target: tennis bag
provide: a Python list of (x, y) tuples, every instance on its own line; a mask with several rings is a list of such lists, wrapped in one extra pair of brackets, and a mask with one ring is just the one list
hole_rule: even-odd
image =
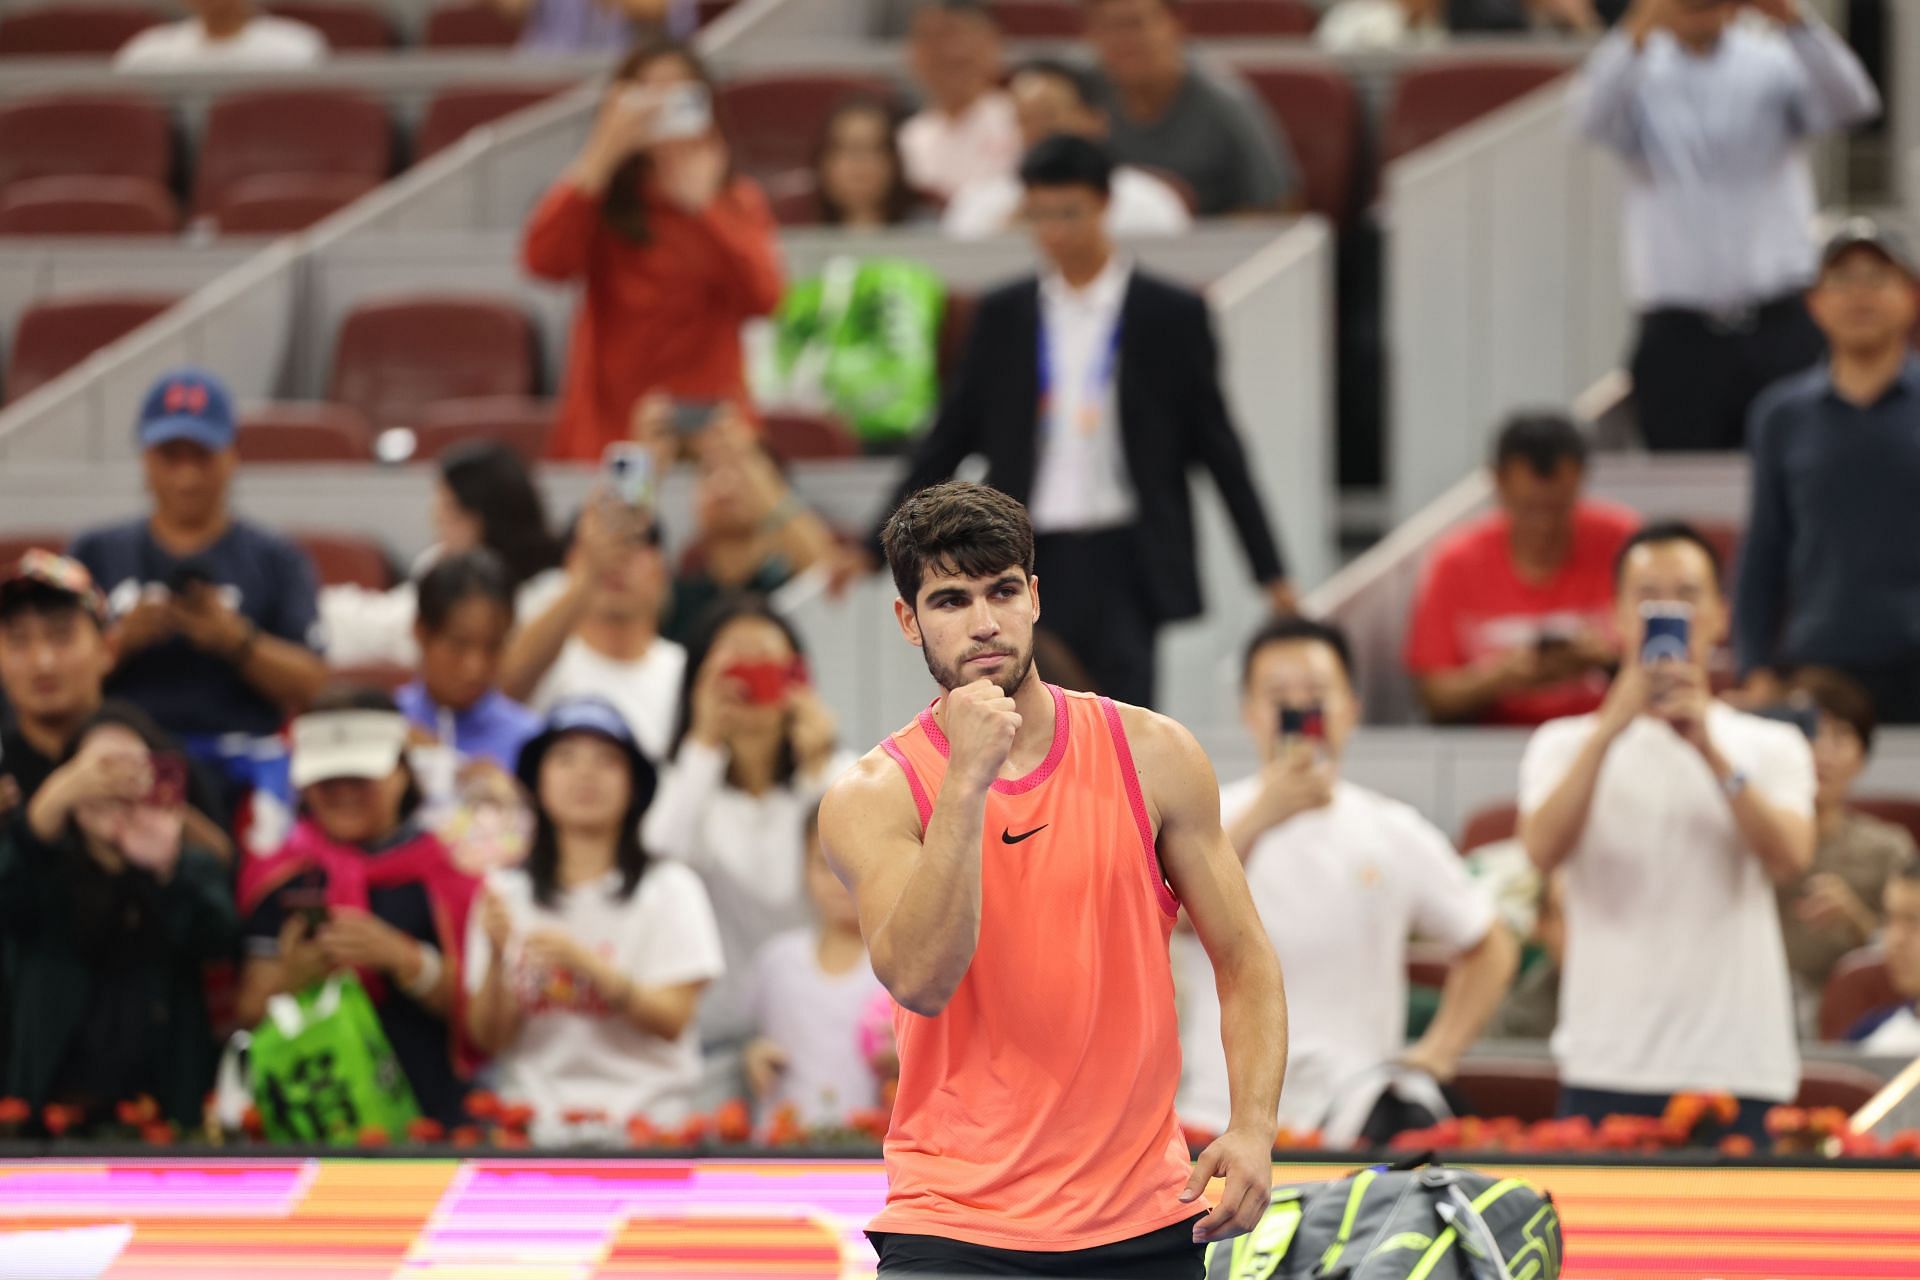
[(1423, 1168), (1379, 1167), (1364, 1170), (1344, 1180), (1275, 1188), (1269, 1210), (1251, 1233), (1208, 1247), (1205, 1280), (1558, 1280), (1562, 1254), (1561, 1223), (1551, 1198), (1520, 1178), (1496, 1178), (1469, 1170), (1431, 1165)]
[(248, 1052), (252, 1091), (269, 1140), (310, 1144), (353, 1144), (365, 1128), (380, 1128), (393, 1141), (401, 1141), (420, 1112), (406, 1077), (378, 1020), (378, 1014), (360, 982), (349, 972), (340, 972), (298, 995), (278, 994), (267, 1002), (267, 1016), (253, 1033)]

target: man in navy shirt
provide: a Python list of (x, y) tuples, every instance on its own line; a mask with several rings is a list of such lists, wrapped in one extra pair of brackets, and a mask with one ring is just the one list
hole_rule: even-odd
[(1750, 426), (1753, 498), (1736, 597), (1735, 642), (1748, 698), (1761, 704), (1780, 697), (1782, 671), (1799, 666), (1834, 666), (1868, 687), (1881, 722), (1920, 723), (1920, 361), (1908, 344), (1920, 306), (1920, 270), (1903, 240), (1867, 219), (1851, 219), (1827, 243), (1809, 307), (1832, 348), (1829, 362), (1773, 386), (1755, 404)]
[(313, 568), (305, 553), (286, 537), (234, 517), (229, 510), (236, 430), (230, 397), (218, 379), (204, 370), (183, 367), (164, 374), (147, 394), (135, 431), (153, 504), (150, 516), (80, 534), (70, 550), (107, 593), (118, 660), (107, 693), (140, 706), (203, 760), (219, 761), (238, 782), (252, 783), (240, 762), (249, 756), (245, 742), (275, 736), (285, 720), (308, 704), (324, 683)]

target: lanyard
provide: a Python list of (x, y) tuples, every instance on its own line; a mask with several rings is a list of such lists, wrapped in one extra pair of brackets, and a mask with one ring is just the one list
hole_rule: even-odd
[[(1117, 317), (1105, 341), (1099, 358), (1089, 370), (1086, 386), (1075, 417), (1075, 426), (1080, 435), (1089, 436), (1097, 432), (1107, 389), (1114, 377), (1122, 332), (1122, 321)], [(1054, 372), (1047, 325), (1043, 308), (1037, 331), (1036, 361), (1039, 417), (1044, 430), (1051, 431)]]

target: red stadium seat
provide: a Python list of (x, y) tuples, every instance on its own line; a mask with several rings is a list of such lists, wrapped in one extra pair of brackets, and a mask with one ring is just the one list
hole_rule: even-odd
[(1312, 33), (1318, 23), (1319, 11), (1304, 0), (1188, 0), (1180, 9), (1181, 23), (1190, 36), (1208, 38), (1305, 36)]
[(804, 170), (795, 170), (783, 175), (780, 182), (767, 185), (766, 190), (771, 210), (776, 221), (783, 226), (817, 226), (825, 223), (825, 213), (821, 205), (813, 174)]
[(1911, 797), (1871, 796), (1867, 797), (1856, 797), (1852, 802), (1855, 808), (1880, 819), (1903, 827), (1912, 835), (1916, 843), (1920, 843), (1920, 800)]
[(1463, 854), (1482, 846), (1513, 838), (1517, 835), (1518, 809), (1515, 802), (1504, 802), (1483, 808), (1470, 815), (1463, 828), (1459, 848)]
[(1529, 1123), (1553, 1118), (1558, 1107), (1559, 1087), (1556, 1065), (1546, 1060), (1520, 1059), (1466, 1059), (1460, 1065), (1452, 1086), (1464, 1099), (1471, 1114), (1488, 1117), (1512, 1116)]
[(526, 87), (502, 85), (457, 87), (439, 91), (429, 104), (412, 140), (415, 162), (424, 160), (453, 144), (474, 128), (491, 123), (543, 101), (564, 89), (562, 85)]
[(140, 5), (62, 3), (10, 13), (0, 18), (0, 57), (86, 56), (103, 57), (112, 55), (137, 34), (166, 20), (164, 14), (152, 8)]
[(383, 181), (392, 169), (392, 134), (385, 107), (365, 95), (341, 88), (243, 91), (218, 98), (210, 108), (201, 145), (194, 187), (194, 208), (203, 214), (215, 211), (230, 187), (243, 180), (265, 174), (340, 175)]
[(170, 179), (173, 165), (173, 141), (167, 113), (160, 105), (140, 97), (116, 94), (62, 94), (18, 99), (0, 108), (0, 188), (28, 179), (57, 176), (95, 175), (140, 178), (164, 187)]
[(0, 534), (0, 570), (10, 569), (28, 550), (43, 550), (63, 554), (70, 540), (67, 535), (44, 531), (31, 531)]
[(1822, 1040), (1843, 1041), (1847, 1033), (1863, 1016), (1901, 999), (1892, 984), (1882, 952), (1875, 948), (1861, 948), (1842, 957), (1830, 974), (1823, 991), (1818, 1017), (1818, 1030)]
[(1570, 66), (1560, 61), (1481, 58), (1410, 68), (1400, 73), (1386, 117), (1382, 150), (1383, 164), (1422, 147), (1570, 72)]
[(950, 290), (946, 297), (938, 338), (937, 371), (942, 386), (947, 386), (957, 374), (964, 355), (978, 306), (977, 298), (971, 294)]
[(804, 460), (838, 459), (860, 456), (860, 448), (857, 440), (843, 424), (831, 417), (799, 413), (769, 413), (762, 416), (765, 443), (769, 452), (780, 462), (787, 463)]
[(1339, 68), (1331, 65), (1323, 67), (1299, 66), (1253, 68), (1240, 73), (1267, 107), (1284, 133), (1300, 169), (1307, 207), (1337, 223), (1346, 220), (1364, 200), (1366, 194), (1358, 189), (1362, 110), (1352, 79)]
[(33, 178), (13, 183), (0, 190), (0, 236), (172, 236), (179, 228), (179, 210), (169, 191), (143, 178), (81, 175)]
[(29, 307), (20, 317), (7, 362), (6, 400), (13, 402), (78, 365), (90, 355), (120, 339), (167, 310), (179, 299), (174, 297), (142, 294), (94, 294), (84, 296), (46, 299)]
[(362, 175), (279, 173), (244, 178), (226, 187), (211, 212), (221, 233), (230, 235), (287, 234), (303, 230), (361, 198), (379, 185), (379, 180)]
[(522, 22), (506, 15), (485, 0), (473, 0), (469, 3), (447, 5), (434, 9), (429, 15), (425, 26), (423, 44), (428, 48), (509, 48), (518, 41)]
[(448, 450), (473, 440), (489, 440), (503, 443), (530, 464), (543, 457), (556, 414), (554, 402), (515, 395), (499, 395), (437, 401), (427, 405), (419, 422), (413, 427), (416, 436), (415, 461), (435, 461)]
[(737, 79), (720, 88), (716, 109), (728, 128), (734, 162), (744, 172), (757, 178), (769, 178), (792, 170), (809, 168), (826, 120), (839, 103), (853, 97), (893, 98), (893, 86), (886, 78), (859, 74), (796, 73), (754, 75)]
[(1865, 1106), (1879, 1091), (1885, 1082), (1878, 1076), (1862, 1067), (1837, 1062), (1807, 1061), (1802, 1063), (1802, 1081), (1794, 1104), (1806, 1109), (1836, 1107), (1850, 1114)]
[(995, 0), (991, 12), (1001, 31), (1008, 36), (1023, 38), (1076, 38), (1084, 31), (1084, 15), (1082, 5), (1076, 0)]
[(1694, 522), (1694, 526), (1711, 544), (1719, 558), (1730, 591), (1738, 566), (1738, 557), (1744, 534), (1744, 527), (1737, 522), (1704, 520)]
[(513, 300), (470, 296), (416, 295), (363, 304), (346, 317), (340, 329), (333, 358), (329, 399), (358, 408), (377, 429), (420, 426), (428, 406), (436, 401), (481, 396), (526, 396), (535, 390), (534, 337), (529, 320)]
[(396, 44), (394, 31), (383, 14), (374, 8), (347, 0), (276, 0), (264, 7), (272, 14), (302, 23), (317, 30), (324, 36), (332, 52), (386, 51)]
[(359, 535), (343, 533), (304, 532), (291, 535), (313, 561), (321, 585), (355, 585), (371, 590), (388, 590), (394, 585), (393, 564), (379, 543)]
[(322, 402), (275, 402), (251, 408), (242, 414), (237, 435), (237, 450), (242, 463), (367, 462), (374, 461), (373, 432), (364, 417), (349, 407)]

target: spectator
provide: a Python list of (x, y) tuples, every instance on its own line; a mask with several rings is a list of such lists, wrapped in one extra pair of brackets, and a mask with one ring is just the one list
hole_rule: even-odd
[(260, 744), (276, 736), (287, 716), (302, 711), (324, 682), (313, 570), (305, 553), (283, 535), (231, 515), (228, 496), (237, 462), (232, 405), (224, 384), (205, 370), (182, 367), (163, 374), (147, 394), (136, 429), (153, 510), (144, 518), (80, 534), (70, 551), (107, 593), (114, 624), (111, 637), (119, 662), (106, 691), (140, 707), (183, 743), (190, 756), (221, 769), (234, 787), (284, 791), (284, 758)]
[(516, 50), (525, 55), (559, 56), (598, 53), (621, 53), (631, 48), (638, 38), (668, 36), (678, 39), (690, 39), (698, 23), (696, 0), (490, 0), (494, 7), (508, 17), (523, 20)]
[(664, 634), (679, 644), (689, 643), (703, 618), (722, 597), (743, 591), (767, 595), (830, 558), (836, 549), (832, 532), (796, 495), (742, 417), (728, 409), (694, 440), (699, 472), (695, 495), (696, 537), (674, 578)]
[(917, 221), (922, 211), (921, 198), (907, 178), (895, 112), (886, 102), (868, 98), (855, 98), (839, 104), (827, 119), (814, 159), (813, 176), (821, 224), (854, 231), (876, 231)]
[(1830, 240), (1810, 303), (1833, 348), (1830, 362), (1771, 389), (1754, 407), (1752, 494), (1736, 603), (1736, 652), (1750, 699), (1761, 703), (1778, 697), (1781, 669), (1803, 664), (1840, 669), (1864, 684), (1883, 723), (1920, 723), (1920, 512), (1913, 500), (1920, 487), (1920, 359), (1907, 346), (1920, 302), (1914, 262), (1903, 242), (1870, 222), (1854, 219)]
[[(884, 511), (892, 511), (907, 495), (944, 479), (970, 454), (987, 456), (987, 482), (1028, 506), (1036, 529), (1040, 576), (1049, 586), (1044, 627), (1078, 657), (1102, 693), (1145, 707), (1153, 703), (1155, 634), (1162, 624), (1201, 613), (1187, 469), (1202, 463), (1212, 472), (1256, 575), (1276, 609), (1291, 611), (1292, 592), (1217, 380), (1217, 351), (1204, 298), (1150, 276), (1116, 253), (1104, 227), (1113, 165), (1102, 147), (1089, 139), (1061, 136), (1043, 141), (1021, 165), (1028, 218), (1045, 265), (1044, 274), (1002, 287), (982, 297), (965, 358), (951, 393)], [(847, 566), (877, 566), (877, 532)]]
[(752, 979), (754, 956), (761, 944), (781, 933), (806, 926), (809, 912), (802, 872), (806, 816), (825, 789), (854, 758), (838, 748), (834, 717), (808, 681), (803, 648), (791, 625), (758, 597), (738, 596), (710, 609), (690, 651), (681, 686), (674, 752), (642, 834), (649, 849), (699, 871), (714, 904), (728, 972), (712, 989), (702, 1010), (701, 1031), (708, 1046), (740, 1043), (753, 1032)]
[(1483, 722), (1526, 726), (1595, 710), (1605, 694), (1607, 672), (1618, 660), (1618, 643), (1611, 630), (1613, 559), (1641, 521), (1631, 510), (1580, 496), (1586, 471), (1587, 445), (1571, 421), (1556, 415), (1523, 415), (1512, 418), (1497, 439), (1492, 470), (1499, 509), (1449, 534), (1432, 550), (1422, 575), (1407, 642), (1406, 660), (1430, 716), (1438, 723)]
[(1597, 32), (1603, 26), (1591, 0), (1338, 0), (1322, 16), (1314, 31), (1315, 42), (1334, 53), (1352, 53), (1398, 48), (1417, 43), (1437, 43), (1454, 34), (1524, 31), (1536, 27), (1559, 28), (1583, 34)]
[(531, 274), (554, 282), (585, 283), (571, 341), (566, 386), (548, 454), (556, 460), (597, 461), (606, 445), (626, 438), (634, 406), (650, 391), (690, 400), (746, 400), (739, 327), (750, 317), (769, 314), (779, 302), (782, 285), (775, 226), (759, 186), (731, 172), (727, 143), (712, 119), (712, 83), (690, 48), (658, 40), (636, 48), (620, 66), (584, 148), (534, 211), (524, 237), (523, 260)]
[(431, 510), (436, 542), (416, 560), (410, 580), (388, 591), (372, 591), (350, 584), (330, 585), (320, 591), (319, 608), (327, 639), (327, 661), (336, 668), (383, 664), (411, 668), (418, 664), (416, 579), (441, 557), (484, 548), (494, 553), (505, 567), (514, 590), (517, 616), (530, 616), (545, 606), (564, 585), (559, 545), (551, 533), (544, 504), (525, 463), (511, 448), (497, 441), (476, 440), (450, 448), (440, 459)]
[(0, 691), (13, 713), (12, 722), (0, 731), (0, 824), (35, 795), (67, 752), (79, 727), (96, 714), (102, 702), (102, 686), (114, 662), (105, 635), (106, 604), (84, 567), (75, 561), (43, 551), (29, 551), (0, 580)]
[(628, 1135), (622, 1125), (637, 1117), (662, 1128), (683, 1121), (702, 1072), (694, 1019), (704, 988), (722, 972), (721, 948), (710, 905), (697, 877), (682, 866), (648, 857), (638, 832), (655, 787), (655, 774), (616, 708), (595, 697), (561, 701), (519, 758), (519, 777), (536, 800), (537, 831), (526, 866), (491, 874), (481, 909), (469, 924), (468, 1023), (475, 1043), (495, 1056), (503, 1094), (534, 1107), (534, 1140), (545, 1144)]
[(0, 1090), (39, 1108), (50, 1102), (79, 1106), (90, 1124), (113, 1123), (115, 1103), (145, 1094), (156, 1100), (165, 1118), (184, 1128), (198, 1127), (203, 1097), (213, 1083), (215, 1052), (202, 986), (202, 962), (229, 954), (236, 935), (234, 904), (220, 857), (183, 836), (185, 759), (147, 716), (129, 705), (109, 702), (90, 714), (28, 809), (26, 821), (0, 829), (0, 938), (8, 959), (10, 1026), (0, 1033), (11, 1045)]
[(338, 968), (353, 968), (371, 998), (384, 1032), (423, 1114), (447, 1126), (461, 1122), (470, 1054), (465, 1049), (456, 1012), (468, 915), (479, 881), (459, 871), (445, 845), (414, 822), (422, 795), (404, 756), (408, 724), (385, 693), (350, 688), (331, 692), (292, 724), (292, 780), (301, 795), (302, 820), (277, 855), (243, 862), (239, 899), (247, 948), (237, 1008), (244, 1024), (258, 1023), (272, 995), (305, 990)]
[(1740, 448), (1750, 403), (1770, 382), (1815, 363), (1822, 347), (1800, 294), (1814, 274), (1814, 247), (1808, 235), (1816, 198), (1805, 146), (1812, 137), (1868, 120), (1879, 111), (1879, 97), (1855, 56), (1809, 7), (1794, 0), (1751, 0), (1744, 5), (1683, 0), (1636, 0), (1622, 22), (1594, 51), (1575, 90), (1575, 114), (1584, 135), (1620, 154), (1630, 174), (1624, 225), (1629, 295), (1641, 318), (1631, 369), (1641, 434), (1655, 451)]
[[(1029, 150), (1056, 133), (1104, 140), (1108, 132), (1107, 114), (1097, 105), (1099, 89), (1090, 74), (1071, 64), (1053, 60), (1036, 60), (1015, 71), (1009, 85), (1024, 147)], [(1115, 167), (1106, 224), (1110, 236), (1182, 234), (1193, 223), (1184, 197), (1164, 179), (1144, 169), (1124, 164)], [(943, 219), (943, 230), (956, 238), (975, 239), (1015, 230), (1020, 226), (1024, 191), (1016, 174), (1008, 173), (975, 180), (955, 193)]]
[[(1260, 773), (1222, 788), (1222, 816), (1288, 980), (1289, 1062), (1277, 1123), (1300, 1133), (1324, 1125), (1331, 1110), (1356, 1105), (1346, 1094), (1355, 1087), (1381, 1093), (1380, 1069), (1398, 1063), (1445, 1083), (1500, 1002), (1515, 969), (1517, 946), (1447, 838), (1409, 807), (1339, 778), (1345, 748), (1360, 717), (1344, 633), (1326, 624), (1290, 617), (1270, 622), (1251, 638), (1243, 664), (1243, 718), (1264, 762)], [(1196, 938), (1183, 930), (1176, 943), (1185, 1009), (1181, 1042), (1185, 1066), (1178, 1109), (1183, 1121), (1209, 1132), (1224, 1132), (1229, 1124), (1228, 1081), (1210, 965)], [(1428, 1033), (1412, 1046), (1405, 1045), (1407, 943), (1415, 934), (1459, 957)], [(1384, 1111), (1362, 1131), (1382, 1144), (1393, 1135)], [(1306, 732), (1290, 732), (1283, 716), (1299, 714)], [(1376, 1100), (1357, 1100), (1363, 1117)]]
[[(1564, 866), (1567, 949), (1561, 989), (1561, 1020), (1553, 1041), (1564, 1115), (1659, 1114), (1674, 1091), (1732, 1092), (1741, 1102), (1736, 1130), (1759, 1141), (1766, 1107), (1795, 1097), (1799, 1082), (1791, 992), (1774, 888), (1802, 876), (1812, 861), (1814, 770), (1808, 743), (1795, 728), (1742, 713), (1710, 697), (1705, 665), (1727, 626), (1716, 553), (1698, 532), (1683, 524), (1653, 524), (1629, 539), (1617, 562), (1617, 627), (1627, 644), (1622, 668), (1598, 713), (1551, 722), (1535, 732), (1520, 771), (1520, 838), (1544, 876)], [(1686, 654), (1673, 653), (1679, 617), (1685, 617)], [(1654, 663), (1642, 651), (1648, 633), (1656, 638)], [(1662, 623), (1654, 632), (1642, 612)]]
[(999, 32), (984, 0), (931, 0), (915, 13), (910, 30), (908, 55), (914, 79), (928, 104), (903, 125), (900, 141), (910, 184), (944, 200), (972, 181), (1009, 173), (1017, 166), (1020, 154), (1019, 132), (1012, 103), (999, 85), (1002, 69)]
[(460, 761), (484, 760), (504, 770), (512, 770), (525, 742), (539, 730), (539, 717), (500, 692), (496, 685), (503, 650), (514, 620), (513, 596), (506, 568), (489, 550), (478, 549), (442, 558), (420, 581), (417, 638), (422, 657), (419, 678), (397, 692), (396, 703), (411, 724), (432, 735)]
[(805, 818), (805, 884), (814, 919), (811, 925), (780, 934), (761, 946), (754, 961), (752, 1002), (757, 1035), (743, 1053), (749, 1090), (764, 1112), (792, 1106), (801, 1123), (811, 1128), (844, 1126), (851, 1113), (879, 1106), (883, 1080), (898, 1073), (892, 1044), (864, 1045), (871, 1010), (886, 992), (873, 972), (860, 927), (856, 902), (826, 862), (819, 840), (817, 803)]
[(1877, 725), (1871, 698), (1856, 682), (1838, 672), (1808, 670), (1795, 677), (1793, 696), (1809, 701), (1818, 718), (1812, 744), (1816, 776), (1815, 823), (1817, 841), (1810, 871), (1778, 892), (1782, 927), (1803, 1034), (1811, 1038), (1817, 1031), (1819, 1002), (1831, 971), (1845, 954), (1871, 940), (1883, 923), (1883, 894), (1890, 875), (1917, 852), (1908, 830), (1860, 811), (1851, 805), (1853, 786), (1865, 768)]
[(1535, 890), (1531, 927), (1526, 930), (1520, 971), (1486, 1031), (1495, 1039), (1549, 1040), (1558, 1024), (1560, 980), (1565, 960), (1566, 938), (1562, 876), (1534, 877)]
[(543, 611), (523, 620), (511, 637), (501, 665), (500, 690), (545, 714), (566, 697), (597, 695), (613, 703), (624, 716), (643, 752), (652, 760), (664, 759), (673, 734), (675, 702), (686, 662), (686, 649), (659, 634), (667, 594), (667, 578), (659, 525), (651, 514), (628, 509), (603, 495), (590, 500), (579, 519), (568, 556), (566, 585)]
[(1178, 175), (1192, 192), (1199, 216), (1282, 212), (1299, 203), (1298, 182), (1289, 153), (1263, 110), (1239, 84), (1230, 85), (1188, 61), (1176, 0), (1087, 0), (1087, 33), (1100, 63), (1113, 152), (1122, 163)]
[(325, 61), (330, 50), (326, 39), (317, 29), (293, 20), (260, 13), (252, 0), (185, 0), (192, 18), (152, 27), (131, 38), (115, 55), (114, 68), (121, 71), (272, 70), (312, 67)]
[(1884, 938), (1888, 977), (1899, 998), (1898, 1002), (1868, 1015), (1846, 1034), (1864, 1053), (1905, 1058), (1920, 1054), (1920, 860), (1910, 860), (1900, 866), (1888, 881), (1884, 896), (1888, 915)]

